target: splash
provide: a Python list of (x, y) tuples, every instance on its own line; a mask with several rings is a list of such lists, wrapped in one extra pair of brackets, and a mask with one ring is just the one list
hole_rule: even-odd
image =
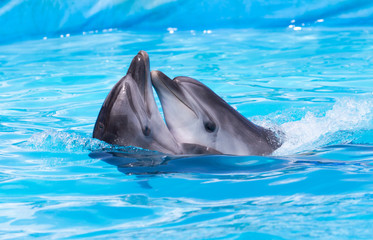
[(360, 137), (358, 136), (372, 130), (373, 112), (373, 99), (358, 99), (344, 98), (337, 101), (331, 110), (326, 111), (323, 116), (318, 116), (312, 112), (307, 112), (303, 118), (297, 121), (287, 122), (281, 125), (281, 129), (286, 136), (283, 144), (273, 155), (288, 155), (311, 150), (327, 145), (334, 144), (343, 144), (350, 143)]
[(33, 135), (25, 142), (20, 143), (21, 147), (26, 147), (37, 151), (60, 152), (82, 152), (105, 151), (115, 152), (117, 151), (121, 152), (134, 153), (148, 151), (143, 149), (135, 147), (130, 146), (126, 147), (113, 145), (107, 143), (90, 137), (82, 133), (79, 133), (67, 131), (59, 131), (51, 129)]
[(97, 152), (118, 152), (130, 154), (153, 154), (157, 152), (133, 146), (124, 146), (112, 145), (100, 140), (91, 137), (83, 133), (79, 133), (70, 131), (59, 131), (52, 129), (50, 129), (45, 131), (33, 134), (27, 141), (18, 144), (22, 147), (26, 147), (37, 151), (60, 152), (70, 153)]
[(59, 152), (84, 152), (102, 149), (107, 149), (113, 147), (106, 143), (96, 139), (80, 134), (73, 132), (63, 131), (59, 131), (51, 129), (38, 133), (36, 133), (29, 138), (23, 145), (34, 150), (40, 151)]

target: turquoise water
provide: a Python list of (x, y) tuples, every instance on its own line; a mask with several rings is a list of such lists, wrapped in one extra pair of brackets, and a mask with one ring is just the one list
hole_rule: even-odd
[[(175, 239), (371, 239), (373, 231), (373, 28), (330, 28), (304, 27), (299, 31), (289, 28), (267, 29), (241, 29), (148, 32), (144, 31), (123, 31), (111, 29), (15, 42), (0, 45), (0, 239), (23, 239), (27, 238), (58, 239), (62, 238)], [(131, 148), (116, 148), (91, 138), (94, 123), (104, 99), (112, 87), (126, 72), (131, 60), (139, 50), (148, 51), (152, 70), (158, 69), (172, 77), (184, 75), (198, 79), (207, 85), (245, 116), (259, 125), (280, 128), (286, 135), (284, 144), (271, 157), (237, 157), (219, 156), (174, 158)]]

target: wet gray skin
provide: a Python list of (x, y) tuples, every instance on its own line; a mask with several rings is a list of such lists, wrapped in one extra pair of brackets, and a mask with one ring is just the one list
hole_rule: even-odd
[(173, 81), (160, 71), (152, 71), (151, 74), (152, 83), (159, 97), (164, 113), (166, 122), (169, 129), (177, 141), (181, 142), (197, 144), (212, 148), (224, 154), (241, 155), (266, 155), (270, 154), (276, 149), (281, 146), (281, 142), (274, 132), (256, 125), (251, 122), (234, 109), (210, 89), (197, 80), (187, 77), (176, 77)]
[(140, 51), (133, 59), (126, 75), (116, 83), (104, 101), (96, 122), (93, 133), (93, 137), (109, 143), (124, 146), (134, 146), (170, 154), (178, 154), (181, 152), (180, 147), (168, 130), (158, 110), (153, 94), (150, 77), (150, 67), (148, 54), (144, 51)]
[(150, 67), (148, 54), (144, 51), (140, 51), (133, 59), (126, 75), (116, 83), (106, 98), (103, 104), (96, 121), (93, 133), (93, 137), (104, 141), (108, 143), (123, 146), (133, 146), (156, 151), (168, 154), (196, 154), (219, 153), (212, 149), (194, 144), (190, 144), (178, 143), (169, 131), (162, 118), (155, 102), (152, 87), (150, 76)]

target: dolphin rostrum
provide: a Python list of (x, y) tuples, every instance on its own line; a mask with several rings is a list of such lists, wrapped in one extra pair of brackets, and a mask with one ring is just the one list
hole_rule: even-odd
[(116, 83), (106, 98), (100, 111), (94, 127), (93, 137), (115, 145), (126, 146), (133, 146), (156, 151), (168, 154), (193, 154), (220, 153), (212, 149), (192, 143), (177, 142), (168, 129), (160, 114), (154, 98), (150, 75), (150, 67), (148, 54), (144, 51), (140, 51), (133, 59), (126, 75)]
[(238, 112), (206, 86), (197, 80), (187, 77), (176, 77), (173, 81), (160, 71), (152, 71), (151, 74), (152, 83), (160, 99), (164, 114), (167, 126), (177, 141), (202, 145), (217, 150), (224, 154), (241, 155), (266, 155), (270, 154), (282, 144), (280, 139), (275, 132), (256, 125), (250, 121)]

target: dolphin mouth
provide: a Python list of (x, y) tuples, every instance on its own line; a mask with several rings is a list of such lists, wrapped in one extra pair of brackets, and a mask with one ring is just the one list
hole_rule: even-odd
[(146, 111), (149, 117), (151, 114), (151, 103), (153, 102), (155, 103), (154, 97), (152, 93), (152, 87), (150, 73), (150, 67), (149, 56), (145, 51), (141, 50), (133, 59), (127, 72), (127, 75), (130, 75), (132, 77), (133, 81), (137, 86), (142, 95), (138, 96), (141, 97), (145, 106)]
[(193, 108), (188, 102), (180, 87), (175, 80), (172, 80), (163, 73), (160, 71), (151, 71), (151, 82), (159, 96), (162, 103), (162, 94), (167, 94), (167, 92), (171, 93), (177, 100), (183, 104), (188, 108), (198, 117), (197, 113), (193, 110)]

